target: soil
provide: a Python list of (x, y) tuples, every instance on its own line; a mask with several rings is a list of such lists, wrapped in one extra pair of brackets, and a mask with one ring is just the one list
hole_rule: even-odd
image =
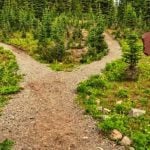
[(109, 54), (99, 61), (97, 61), (87, 65), (83, 65), (79, 68), (71, 72), (55, 72), (51, 70), (47, 65), (39, 63), (29, 56), (24, 52), (12, 46), (6, 44), (0, 43), (0, 45), (6, 49), (10, 49), (16, 56), (17, 61), (20, 67), (20, 72), (25, 75), (21, 85), (24, 89), (20, 93), (13, 95), (9, 103), (4, 109), (0, 118), (0, 142), (7, 138), (15, 141), (14, 149), (17, 150), (98, 150), (103, 148), (105, 150), (124, 150), (124, 147), (118, 146), (113, 142), (107, 139), (103, 134), (99, 132), (96, 126), (96, 122), (89, 116), (85, 115), (83, 110), (77, 105), (75, 101), (76, 95), (76, 88), (78, 83), (88, 78), (92, 75), (100, 73), (104, 69), (106, 64), (121, 57), (121, 51), (118, 42), (113, 39), (109, 34), (105, 33), (105, 39), (107, 43), (110, 50)]

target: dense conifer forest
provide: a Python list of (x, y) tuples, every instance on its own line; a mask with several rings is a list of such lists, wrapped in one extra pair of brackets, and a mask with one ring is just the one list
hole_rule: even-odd
[[(22, 1), (16, 0), (1, 0), (0, 9), (0, 37), (1, 41), (5, 41), (28, 51), (32, 55), (50, 63), (55, 62), (71, 63), (78, 62), (82, 63), (89, 62), (93, 60), (99, 60), (102, 56), (107, 54), (108, 50), (106, 45), (103, 39), (103, 33), (106, 28), (116, 29), (116, 36), (123, 36), (123, 32), (126, 32), (127, 29), (135, 30), (139, 33), (143, 32), (148, 30), (150, 25), (150, 0), (136, 0), (136, 2), (132, 0), (120, 0), (119, 2), (111, 0), (93, 0), (89, 1), (83, 0), (79, 1), (75, 0), (47, 1), (49, 0), (39, 1), (35, 0), (35, 1), (26, 0)], [(75, 52), (75, 56), (73, 55)]]

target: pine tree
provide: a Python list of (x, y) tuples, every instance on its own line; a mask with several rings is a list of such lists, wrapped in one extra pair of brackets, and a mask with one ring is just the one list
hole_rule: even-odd
[[(144, 7), (145, 8), (143, 14), (144, 12), (144, 17), (143, 17), (145, 21), (147, 26), (149, 26), (150, 26), (150, 0), (145, 0)], [(149, 27), (149, 28), (150, 28), (150, 27)]]
[(137, 19), (136, 13), (134, 9), (131, 4), (128, 4), (127, 7), (125, 14), (124, 19), (125, 26), (133, 29), (136, 27)]
[(126, 71), (127, 77), (129, 79), (133, 79), (133, 80), (137, 78), (138, 70), (137, 65), (139, 61), (140, 57), (140, 51), (142, 48), (141, 44), (139, 44), (138, 39), (138, 37), (136, 33), (134, 32), (130, 32), (132, 33), (128, 34), (127, 39), (126, 41), (128, 46), (126, 47), (125, 52), (123, 56), (124, 60), (128, 65), (128, 67)]

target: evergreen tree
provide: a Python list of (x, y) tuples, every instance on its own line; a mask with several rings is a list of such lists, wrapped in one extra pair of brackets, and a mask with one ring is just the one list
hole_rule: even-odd
[(127, 40), (126, 41), (128, 46), (126, 46), (125, 52), (123, 56), (124, 60), (128, 65), (127, 72), (126, 71), (127, 75), (128, 80), (129, 79), (133, 79), (133, 80), (137, 78), (138, 69), (137, 66), (138, 63), (140, 58), (140, 51), (142, 48), (140, 43), (139, 45), (138, 38), (138, 37), (136, 33), (134, 32), (130, 33), (127, 37)]
[(126, 27), (133, 28), (134, 29), (137, 24), (137, 20), (136, 11), (135, 13), (134, 9), (131, 4), (128, 4), (126, 9), (124, 19), (124, 23)]

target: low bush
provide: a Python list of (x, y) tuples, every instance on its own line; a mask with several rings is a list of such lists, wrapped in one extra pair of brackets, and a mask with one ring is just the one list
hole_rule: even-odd
[(107, 64), (104, 72), (107, 77), (109, 81), (123, 81), (125, 78), (125, 71), (126, 65), (122, 60), (119, 60), (115, 61), (111, 63)]
[(133, 142), (136, 144), (134, 144), (136, 149), (139, 150), (148, 150), (149, 147), (150, 149), (150, 134), (143, 133), (139, 131), (135, 131), (137, 132), (133, 132), (131, 138), (132, 136)]
[(65, 54), (65, 50), (64, 43), (60, 41), (54, 41), (48, 40), (43, 43), (39, 45), (38, 51), (40, 58), (44, 60), (49, 63), (52, 63), (58, 61), (58, 62), (62, 62), (64, 58)]
[(14, 33), (12, 37), (9, 39), (9, 43), (18, 47), (19, 48), (23, 49), (21, 50), (26, 50), (30, 55), (34, 55), (36, 53), (38, 45), (38, 41), (34, 39), (33, 34), (31, 33), (26, 33), (26, 37), (22, 37), (22, 33), (21, 32), (17, 32), (15, 33)]
[(112, 115), (107, 119), (103, 121), (103, 122), (98, 124), (98, 126), (102, 131), (109, 132), (113, 130), (114, 129), (118, 129), (120, 132), (125, 133), (125, 132), (127, 129), (125, 125), (127, 122), (127, 117), (125, 116), (121, 116), (117, 114), (113, 114), (115, 115)]
[(120, 88), (116, 95), (117, 96), (120, 98), (128, 98), (128, 90), (124, 89), (121, 88), (121, 90)]
[(7, 139), (5, 140), (1, 143), (0, 144), (0, 150), (11, 150), (14, 144), (14, 142), (10, 140)]
[[(108, 64), (102, 74), (94, 76), (87, 80), (79, 84), (78, 88), (77, 88), (79, 104), (84, 108), (86, 112), (98, 120), (98, 128), (102, 131), (109, 134), (113, 129), (117, 129), (125, 135), (129, 137), (133, 142), (132, 146), (139, 150), (146, 150), (150, 149), (150, 125), (149, 127), (150, 119), (150, 113), (149, 109), (150, 105), (149, 96), (149, 83), (150, 79), (149, 76), (150, 68), (149, 64), (150, 58), (142, 55), (142, 59), (139, 62), (139, 68), (141, 72), (140, 73), (138, 81), (134, 81), (130, 82), (125, 80), (125, 76), (124, 72), (127, 66), (122, 60), (118, 60)], [(133, 107), (138, 109), (145, 110), (146, 114), (142, 116), (135, 118), (128, 115)], [(103, 112), (103, 108), (111, 110), (107, 112)], [(102, 118), (105, 117), (107, 118)]]
[(6, 95), (5, 97), (4, 95), (12, 94), (18, 92), (20, 89), (19, 84), (18, 84), (21, 78), (21, 76), (17, 73), (19, 68), (18, 67), (17, 63), (15, 59), (15, 56), (9, 51), (5, 50), (2, 48), (0, 48), (0, 106), (4, 106), (4, 105), (7, 101)]

